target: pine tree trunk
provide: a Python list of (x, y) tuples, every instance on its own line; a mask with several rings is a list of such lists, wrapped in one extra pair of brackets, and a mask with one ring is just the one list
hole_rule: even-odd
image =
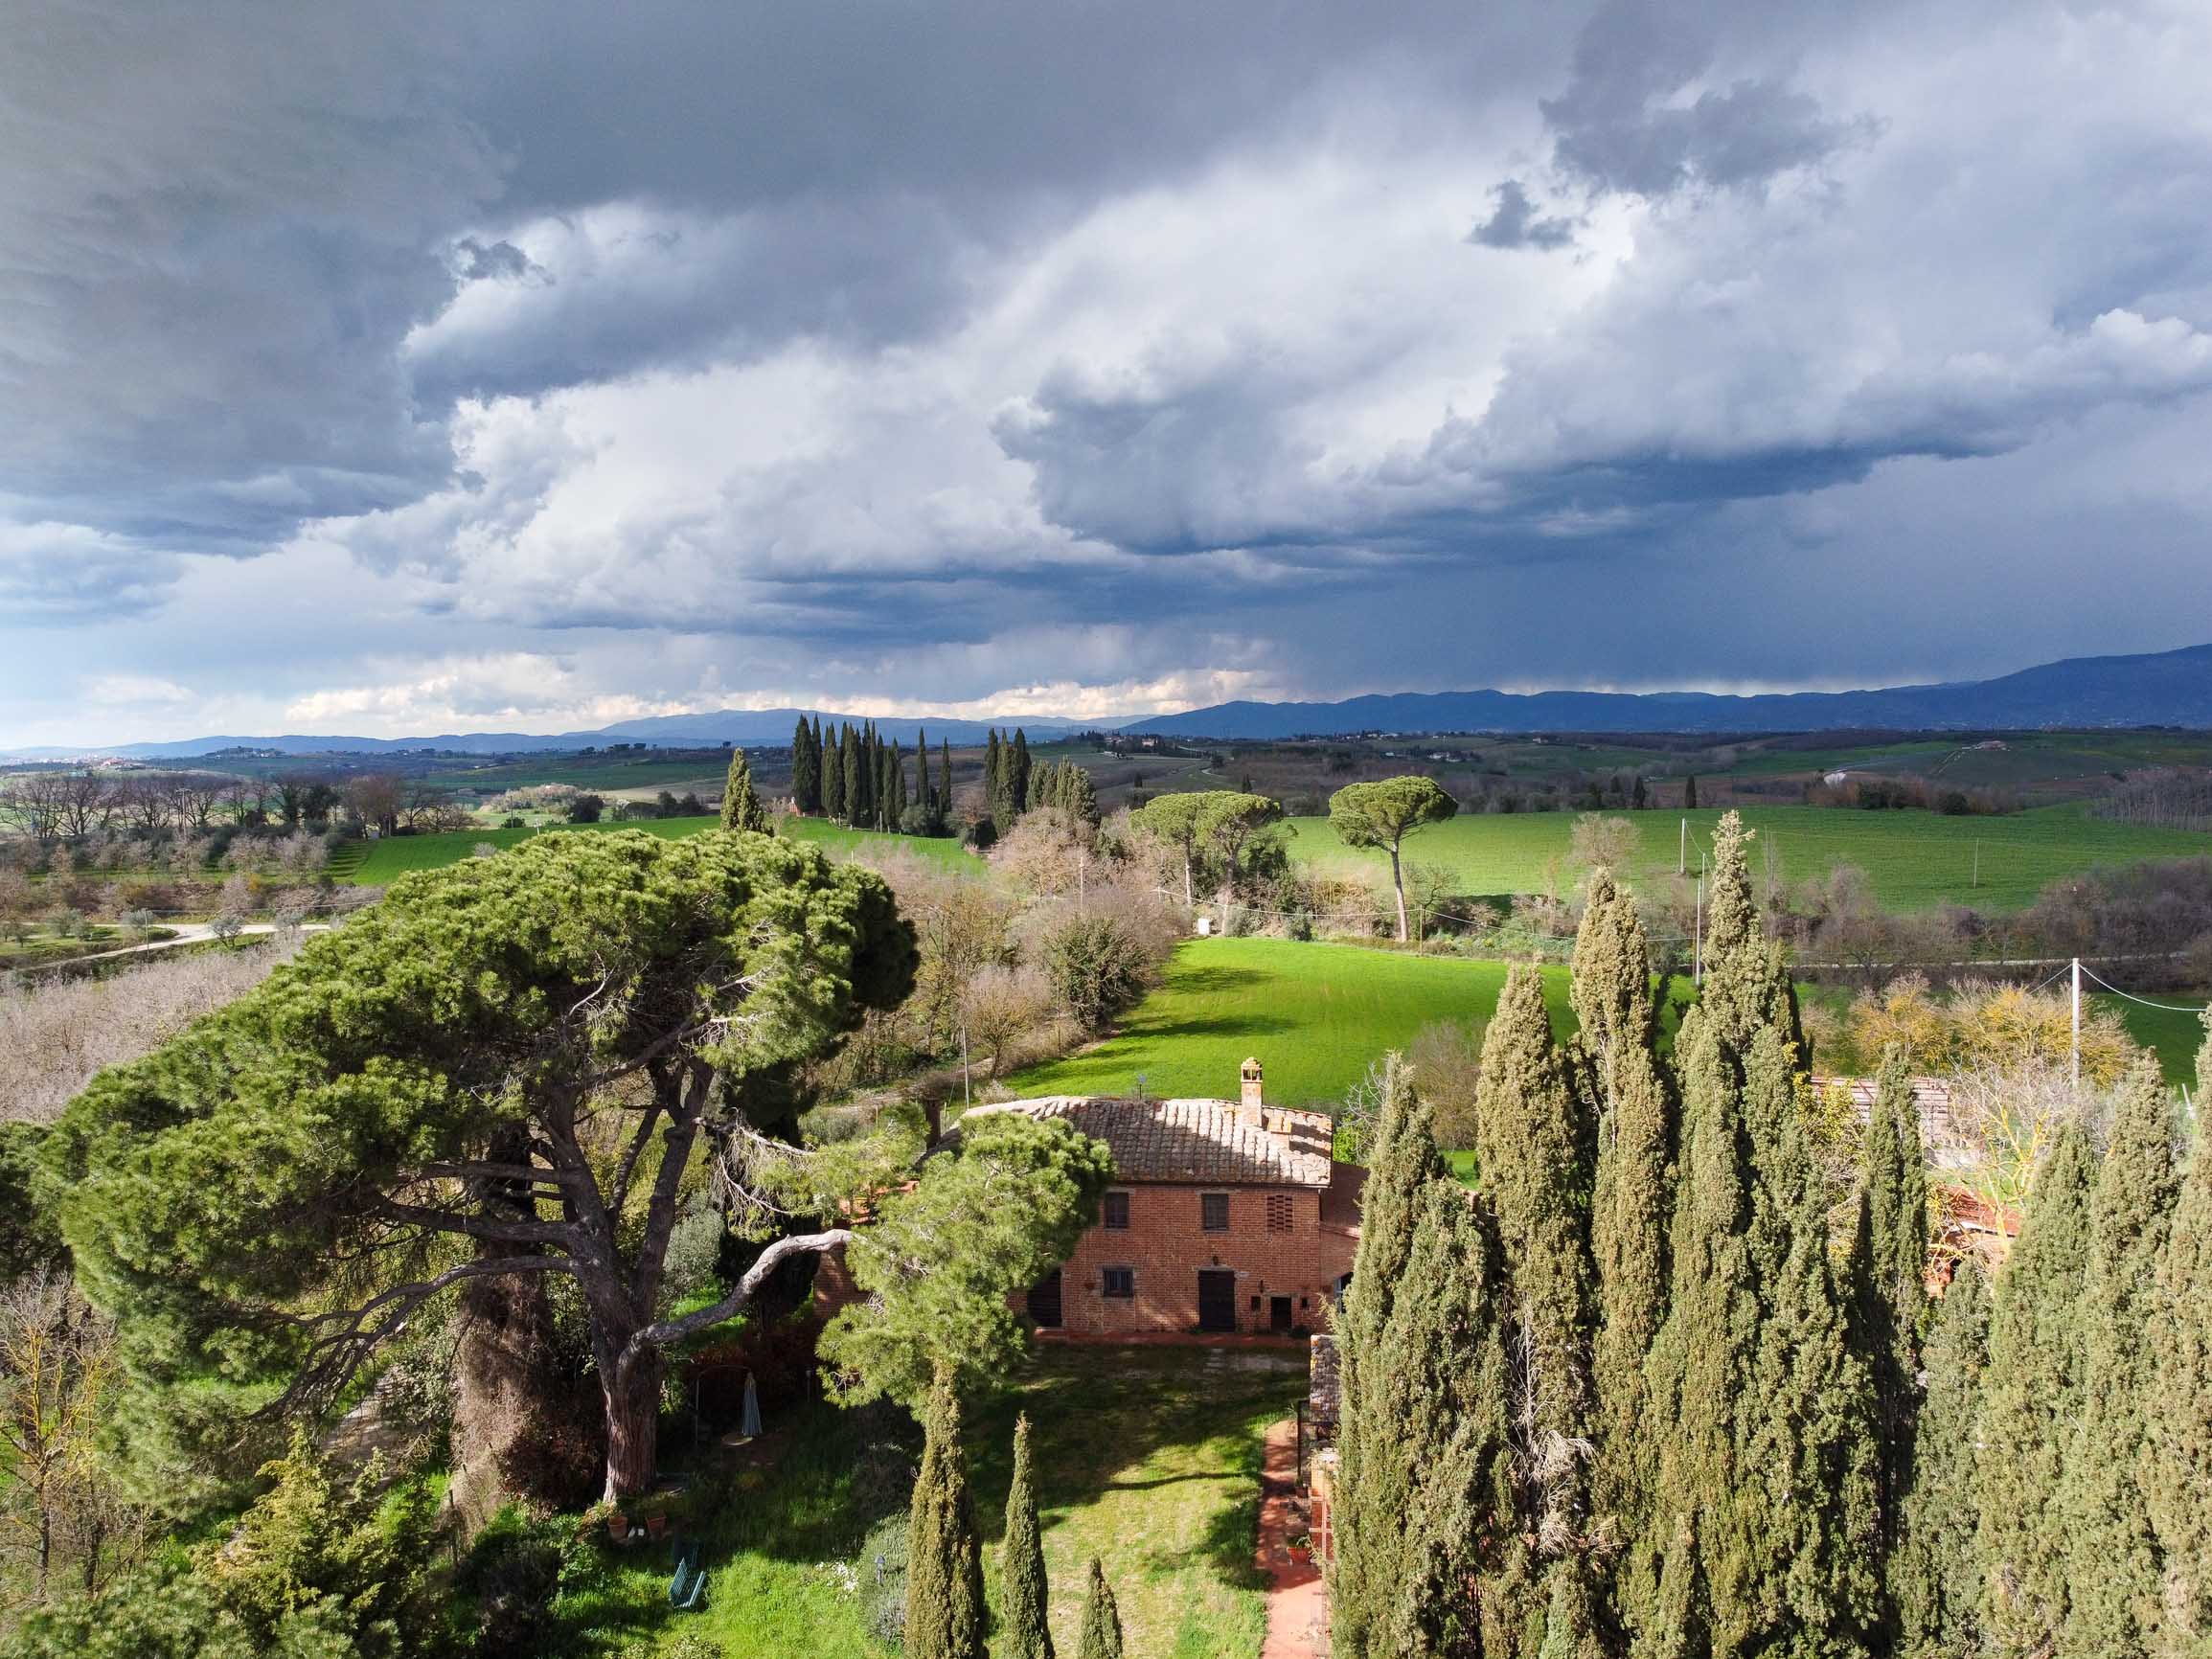
[(1397, 847), (1393, 846), (1391, 852), (1393, 879), (1397, 912), (1397, 941), (1404, 943), (1408, 939), (1407, 914), (1402, 885), (1400, 852)]
[(607, 1439), (604, 1500), (610, 1502), (642, 1494), (650, 1489), (656, 1472), (658, 1418), (663, 1363), (659, 1350), (648, 1348), (619, 1362), (612, 1376), (603, 1379)]

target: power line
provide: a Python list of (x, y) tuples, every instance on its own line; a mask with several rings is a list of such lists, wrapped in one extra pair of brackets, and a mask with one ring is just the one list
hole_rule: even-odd
[(2180, 1013), (2201, 1014), (2207, 1011), (2203, 1007), (2167, 1004), (2141, 997), (2112, 985), (2085, 965), (2080, 971), (2109, 992), (2145, 1007)]

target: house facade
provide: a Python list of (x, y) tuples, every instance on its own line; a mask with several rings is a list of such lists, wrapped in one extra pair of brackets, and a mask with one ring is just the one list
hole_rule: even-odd
[(1174, 1332), (1297, 1334), (1328, 1328), (1335, 1297), (1348, 1281), (1357, 1245), (1361, 1170), (1331, 1160), (1333, 1125), (1327, 1115), (1266, 1107), (1257, 1059), (1243, 1066), (1239, 1099), (1129, 1100), (1105, 1097), (1051, 1097), (979, 1107), (969, 1116), (1004, 1112), (1061, 1119), (1108, 1147), (1117, 1169), (1098, 1223), (1085, 1232), (1070, 1259), (1028, 1292), (1027, 1312), (1040, 1329), (1096, 1336)]

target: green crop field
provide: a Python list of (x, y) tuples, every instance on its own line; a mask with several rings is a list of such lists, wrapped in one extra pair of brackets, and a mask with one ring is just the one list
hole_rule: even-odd
[[(1504, 981), (1505, 964), (1407, 954), (1357, 946), (1246, 938), (1192, 940), (1179, 946), (1161, 986), (1124, 1019), (1118, 1034), (1083, 1053), (1015, 1074), (1009, 1082), (1020, 1094), (1120, 1094), (1142, 1086), (1152, 1097), (1232, 1097), (1243, 1057), (1262, 1059), (1269, 1102), (1288, 1106), (1337, 1102), (1386, 1050), (1405, 1047), (1423, 1027), (1441, 1020), (1488, 1019)], [(1565, 969), (1546, 969), (1546, 995), (1556, 1029), (1571, 1031)]]
[[(1916, 910), (1952, 901), (1986, 910), (2016, 909), (2032, 901), (2048, 882), (2102, 865), (2121, 865), (2158, 857), (2212, 854), (2212, 834), (2130, 826), (2090, 817), (2072, 807), (2051, 807), (1999, 817), (1952, 817), (1919, 811), (1754, 806), (1741, 810), (1757, 836), (1751, 855), (1754, 874), (1763, 872), (1770, 846), (1780, 876), (1798, 882), (1842, 864), (1862, 869), (1878, 899), (1896, 910)], [(1574, 813), (1463, 815), (1408, 839), (1407, 857), (1450, 867), (1471, 896), (1543, 892), (1555, 877), (1562, 892), (1575, 877), (1566, 862)], [(1323, 817), (1293, 818), (1292, 858), (1387, 880), (1387, 857), (1345, 849)], [(1671, 875), (1676, 870), (1679, 811), (1653, 810), (1624, 814), (1641, 833), (1641, 855), (1628, 875), (1631, 881)], [(1697, 872), (1699, 845), (1709, 846), (1717, 809), (1691, 811), (1688, 867)]]
[[(411, 871), (445, 867), (472, 856), (479, 844), (509, 848), (536, 833), (572, 833), (638, 829), (662, 837), (680, 838), (714, 828), (719, 820), (711, 816), (561, 826), (544, 830), (490, 829), (384, 838), (371, 843), (358, 855), (334, 857), (331, 872), (338, 879), (365, 885), (383, 885)], [(862, 847), (906, 851), (952, 869), (981, 868), (952, 838), (931, 839), (850, 830), (818, 819), (787, 819), (779, 822), (779, 833), (820, 846), (834, 856), (845, 856)]]

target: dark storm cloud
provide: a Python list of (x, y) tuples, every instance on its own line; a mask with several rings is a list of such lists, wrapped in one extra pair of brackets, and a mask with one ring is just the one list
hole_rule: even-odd
[(1551, 249), (1572, 245), (1577, 221), (1565, 216), (1544, 216), (1539, 213), (1520, 180), (1509, 179), (1494, 189), (1494, 210), (1471, 234), (1469, 239), (1480, 245), (1507, 249), (1524, 247)]
[[(1016, 683), (1268, 673), (1279, 691), (1561, 676), (1825, 674), (1779, 642), (1815, 630), (1841, 655), (1907, 636), (1915, 670), (1944, 671), (1933, 624), (1884, 632), (1853, 583), (1946, 602), (1953, 571), (2007, 564), (2018, 617), (2104, 648), (2189, 608), (2188, 528), (2212, 522), (2188, 465), (2143, 463), (2156, 435), (2201, 424), (2212, 387), (2212, 151), (2196, 118), (2212, 34), (2188, 9), (1722, 5), (1243, 7), (839, 6), (139, 7), (78, 0), (16, 30), (0, 86), (0, 596), (30, 679), (77, 671), (74, 650), (151, 653), (201, 686), (224, 671), (159, 637), (164, 608), (285, 664), (309, 713), (497, 706), (553, 651), (559, 706), (809, 683), (833, 693), (920, 662), (949, 701)], [(2069, 567), (2014, 511), (2023, 455), (2042, 458), (2042, 512), (2152, 574), (2068, 603)], [(1759, 596), (1773, 635), (1707, 663), (1691, 597), (1706, 578)], [(344, 581), (379, 630), (374, 665), (292, 647)], [(1634, 591), (1639, 557), (1679, 577), (1660, 604)], [(1933, 536), (1897, 515), (1899, 477), (1945, 483), (1909, 498)]]

